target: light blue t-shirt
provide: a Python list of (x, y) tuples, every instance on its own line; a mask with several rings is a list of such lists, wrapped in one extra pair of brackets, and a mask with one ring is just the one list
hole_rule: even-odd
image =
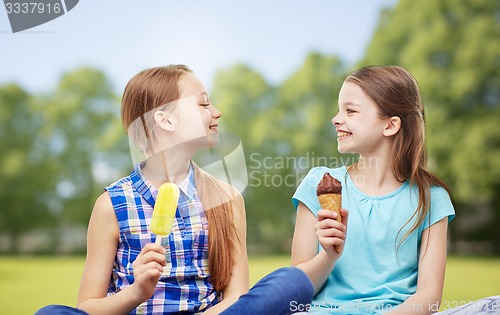
[(408, 237), (396, 251), (397, 243), (412, 225), (412, 221), (398, 234), (401, 228), (413, 215), (418, 204), (418, 189), (406, 182), (393, 192), (383, 196), (369, 196), (361, 192), (354, 184), (345, 167), (333, 169), (325, 167), (317, 167), (310, 170), (297, 189), (292, 199), (295, 208), (301, 202), (310, 209), (316, 217), (320, 207), (316, 194), (316, 188), (324, 173), (328, 172), (342, 183), (342, 207), (349, 211), (347, 233), (344, 251), (324, 285), (314, 298), (311, 305), (310, 313), (371, 314), (382, 314), (402, 303), (416, 292), (421, 232), (446, 216), (450, 222), (454, 216), (454, 209), (448, 193), (441, 187), (431, 187), (431, 201), (429, 214), (422, 225)]

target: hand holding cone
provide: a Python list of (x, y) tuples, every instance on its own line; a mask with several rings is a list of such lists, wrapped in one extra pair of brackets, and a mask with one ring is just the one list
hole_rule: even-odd
[[(341, 215), (342, 197), (341, 193), (342, 187), (341, 183), (327, 172), (326, 172), (317, 187), (316, 191), (321, 208), (337, 212), (337, 216), (336, 220), (340, 223), (342, 218)], [(338, 246), (334, 247), (336, 253), (339, 254), (340, 250)]]

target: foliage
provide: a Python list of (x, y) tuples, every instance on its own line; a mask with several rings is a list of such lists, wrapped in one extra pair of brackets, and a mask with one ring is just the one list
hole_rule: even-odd
[[(500, 133), (498, 126), (500, 119), (500, 2), (487, 0), (469, 1), (446, 0), (442, 1), (421, 1), (401, 0), (394, 9), (385, 11), (381, 17), (379, 25), (360, 65), (377, 64), (399, 64), (410, 70), (419, 82), (426, 109), (429, 160), (431, 169), (446, 181), (451, 189), (457, 212), (457, 226), (464, 225), (466, 221), (475, 222), (474, 217), (483, 216), (485, 224), (479, 224), (475, 228), (479, 233), (477, 239), (494, 243), (493, 251), (500, 252), (500, 233), (480, 231), (495, 231), (500, 223), (500, 199), (496, 197), (500, 183), (499, 171)], [(482, 215), (484, 208), (489, 209)], [(453, 223), (450, 228), (456, 229)]]
[(0, 176), (2, 183), (0, 191), (0, 202), (2, 209), (0, 213), (0, 229), (4, 232), (8, 233), (13, 237), (12, 249), (17, 248), (16, 240), (19, 235), (41, 225), (50, 225), (50, 221), (41, 219), (50, 215), (48, 206), (43, 201), (45, 191), (51, 188), (51, 182), (48, 170), (49, 163), (37, 149), (40, 145), (36, 136), (40, 131), (42, 124), (41, 118), (34, 110), (35, 102), (34, 98), (16, 84), (8, 84), (0, 88)]
[[(426, 109), (429, 168), (449, 183), (458, 216), (451, 228), (454, 249), (459, 250), (461, 240), (476, 240), (489, 244), (486, 251), (500, 253), (500, 163), (498, 158), (500, 151), (500, 31), (500, 1), (468, 0), (417, 1), (401, 0), (394, 8), (383, 11), (377, 28), (363, 58), (357, 66), (373, 64), (399, 64), (408, 69), (419, 81)], [(17, 249), (16, 240), (26, 232), (53, 227), (55, 240), (62, 227), (70, 225), (86, 225), (94, 201), (104, 185), (130, 172), (131, 162), (127, 138), (120, 125), (118, 98), (104, 73), (96, 69), (81, 68), (64, 74), (56, 88), (43, 94), (30, 94), (14, 83), (0, 86), (0, 177), (2, 181), (0, 192), (0, 229), (14, 241), (11, 250)], [(334, 130), (330, 121), (337, 110), (337, 94), (349, 69), (338, 57), (311, 52), (297, 70), (286, 80), (273, 86), (258, 72), (241, 63), (217, 72), (211, 100), (222, 111), (221, 128), (241, 139), (247, 164), (249, 184), (244, 193), (247, 207), (249, 252), (289, 252), (295, 213), (290, 200), (297, 185), (310, 168), (320, 165), (335, 167), (352, 163), (355, 157), (337, 154)]]
[[(214, 103), (223, 113), (221, 124), (226, 126), (229, 131), (241, 137), (246, 157), (249, 176), (249, 186), (245, 192), (248, 223), (248, 237), (250, 248), (258, 251), (287, 252), (290, 247), (294, 214), (291, 197), (299, 181), (311, 167), (317, 165), (316, 157), (336, 156), (335, 146), (331, 123), (327, 117), (333, 117), (337, 107), (337, 96), (345, 71), (342, 62), (337, 58), (324, 56), (319, 53), (311, 52), (302, 66), (287, 80), (277, 87), (270, 87), (259, 74), (246, 66), (238, 65), (217, 74), (212, 94)], [(245, 124), (240, 123), (244, 116)]]
[[(109, 179), (102, 171), (112, 172), (113, 168), (121, 168), (120, 159), (115, 159), (115, 165), (110, 163), (110, 156), (105, 150), (111, 148), (119, 153), (121, 141), (114, 140), (111, 146), (102, 140), (108, 140), (118, 126), (108, 123), (117, 119), (118, 108), (111, 85), (101, 71), (88, 68), (81, 68), (63, 75), (57, 88), (46, 95), (29, 95), (16, 85), (7, 85), (0, 89), (0, 96), (3, 121), (0, 128), (2, 152), (0, 160), (2, 178), (5, 183), (0, 193), (0, 202), (4, 208), (0, 215), (0, 223), (3, 233), (7, 233), (14, 242), (11, 250), (17, 250), (16, 241), (21, 233), (46, 226), (59, 227), (69, 224), (87, 224), (90, 212), (95, 198), (96, 186)], [(54, 243), (58, 237), (56, 232), (53, 239)]]

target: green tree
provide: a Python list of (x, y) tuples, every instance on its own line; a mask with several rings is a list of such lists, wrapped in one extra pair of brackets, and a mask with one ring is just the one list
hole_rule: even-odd
[(2, 209), (0, 213), (0, 228), (11, 240), (10, 251), (14, 252), (18, 251), (18, 240), (22, 234), (37, 227), (44, 226), (50, 226), (50, 221), (46, 219), (50, 214), (48, 206), (44, 202), (44, 193), (53, 189), (47, 168), (48, 164), (44, 156), (37, 152), (37, 148), (41, 146), (34, 135), (38, 134), (41, 128), (41, 119), (34, 110), (34, 100), (29, 94), (16, 84), (8, 84), (0, 88), (0, 176), (2, 184), (0, 191), (0, 202)]
[(211, 92), (211, 98), (213, 103), (222, 113), (222, 118), (220, 122), (222, 128), (229, 133), (235, 135), (240, 138), (247, 163), (249, 179), (249, 184), (244, 193), (247, 210), (248, 234), (248, 241), (251, 250), (253, 244), (258, 244), (261, 239), (259, 230), (261, 225), (260, 210), (255, 202), (255, 195), (259, 195), (259, 187), (256, 187), (254, 176), (257, 172), (254, 168), (253, 163), (255, 156), (261, 156), (263, 148), (256, 143), (254, 138), (254, 134), (262, 131), (259, 126), (255, 122), (257, 117), (261, 115), (265, 115), (273, 104), (274, 92), (274, 88), (268, 85), (263, 76), (246, 65), (238, 64), (226, 70), (221, 70), (216, 74), (214, 86)]
[(337, 111), (338, 106), (337, 101), (339, 90), (346, 70), (343, 64), (338, 58), (326, 56), (316, 52), (311, 52), (306, 58), (300, 68), (281, 84), (277, 88), (275, 103), (267, 112), (256, 118), (255, 124), (258, 124), (255, 143), (261, 143), (266, 151), (264, 156), (273, 157), (263, 170), (265, 177), (260, 179), (264, 183), (255, 197), (255, 201), (262, 214), (258, 217), (264, 222), (260, 223), (262, 240), (265, 244), (275, 244), (274, 250), (289, 251), (291, 243), (295, 213), (291, 202), (291, 198), (297, 186), (310, 168), (320, 165), (338, 166), (342, 163), (336, 148), (336, 144), (334, 128), (331, 123), (331, 119)]
[(63, 75), (54, 91), (39, 95), (31, 95), (13, 83), (0, 88), (0, 177), (2, 178), (0, 224), (3, 232), (9, 236), (12, 241), (11, 251), (18, 250), (17, 240), (25, 233), (37, 229), (41, 231), (52, 230), (52, 244), (38, 250), (57, 250), (61, 229), (68, 226), (81, 225), (86, 226), (96, 197), (103, 191), (102, 187), (119, 177), (125, 175), (125, 169), (131, 169), (130, 157), (126, 135), (121, 126), (119, 116), (119, 103), (107, 78), (101, 71), (89, 68), (80, 68)]
[(212, 93), (214, 101), (223, 113), (222, 124), (227, 125), (229, 131), (241, 135), (247, 160), (249, 179), (249, 186), (245, 192), (250, 250), (289, 252), (295, 216), (291, 202), (291, 197), (298, 183), (310, 168), (319, 164), (332, 164), (336, 166), (339, 162), (334, 133), (330, 120), (337, 110), (337, 97), (345, 72), (344, 66), (338, 58), (324, 56), (313, 51), (306, 59), (304, 63), (292, 76), (277, 87), (268, 86), (261, 75), (245, 66), (238, 65), (217, 75)]
[[(391, 10), (386, 10), (381, 16), (379, 25), (360, 65), (377, 64), (399, 64), (410, 70), (419, 82), (426, 108), (427, 130), (430, 167), (450, 185), (457, 210), (457, 224), (452, 224), (453, 239), (472, 237), (492, 243), (495, 252), (500, 254), (500, 235), (497, 231), (500, 224), (500, 200), (497, 196), (500, 181), (498, 175), (498, 155), (500, 148), (500, 134), (497, 127), (500, 117), (500, 25), (498, 17), (500, 13), (500, 2), (484, 0), (467, 0), (420, 1), (402, 0)], [(477, 223), (475, 236), (456, 232), (456, 226), (469, 220)], [(470, 219), (482, 214), (483, 222)]]
[[(43, 112), (44, 124), (42, 131), (42, 136), (47, 144), (44, 154), (56, 161), (52, 164), (51, 171), (57, 189), (48, 198), (57, 210), (60, 224), (73, 223), (87, 224), (88, 220), (96, 195), (103, 190), (97, 186), (110, 179), (115, 171), (123, 168), (126, 162), (128, 162), (123, 140), (116, 131), (121, 127), (115, 122), (119, 122), (119, 106), (111, 84), (102, 71), (84, 67), (67, 73), (63, 75), (55, 91), (43, 99), (38, 109)], [(120, 150), (113, 150), (118, 144), (122, 145)], [(112, 154), (114, 163), (109, 163)]]
[(278, 98), (272, 117), (282, 117), (278, 122), (279, 128), (275, 128), (270, 124), (271, 137), (275, 137), (278, 142), (288, 143), (291, 147), (290, 151), (285, 153), (300, 157), (307, 152), (314, 153), (318, 156), (339, 157), (336, 147), (336, 140), (334, 128), (331, 124), (331, 120), (338, 110), (338, 94), (347, 70), (342, 61), (338, 57), (325, 56), (317, 52), (311, 52), (306, 58), (301, 68), (288, 79), (281, 84), (278, 90)]
[(241, 138), (244, 143), (251, 141), (251, 135), (248, 131), (246, 123), (253, 121), (255, 117), (265, 112), (272, 104), (270, 98), (272, 94), (272, 89), (265, 80), (262, 75), (245, 65), (238, 64), (226, 70), (220, 70), (215, 77), (215, 83), (211, 93), (211, 97), (214, 104), (222, 113), (222, 127), (231, 133), (236, 135)]

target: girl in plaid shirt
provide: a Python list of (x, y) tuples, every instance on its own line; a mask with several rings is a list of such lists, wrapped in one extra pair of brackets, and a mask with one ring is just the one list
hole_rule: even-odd
[[(289, 314), (293, 305), (306, 305), (312, 299), (313, 287), (305, 273), (296, 268), (282, 268), (265, 277), (248, 292), (248, 263), (246, 249), (246, 224), (243, 197), (233, 187), (216, 179), (196, 166), (191, 160), (192, 156), (202, 150), (218, 144), (218, 120), (222, 115), (211, 103), (204, 87), (188, 67), (181, 65), (145, 69), (129, 81), (122, 98), (122, 121), (132, 142), (146, 157), (145, 161), (137, 164), (131, 174), (111, 184), (97, 200), (90, 219), (88, 231), (87, 257), (78, 299), (78, 309), (60, 306), (50, 306), (40, 310), (37, 314), (234, 314)], [(157, 236), (150, 231), (149, 226), (159, 186), (166, 181), (178, 184), (181, 192), (172, 233), (157, 242)]]

